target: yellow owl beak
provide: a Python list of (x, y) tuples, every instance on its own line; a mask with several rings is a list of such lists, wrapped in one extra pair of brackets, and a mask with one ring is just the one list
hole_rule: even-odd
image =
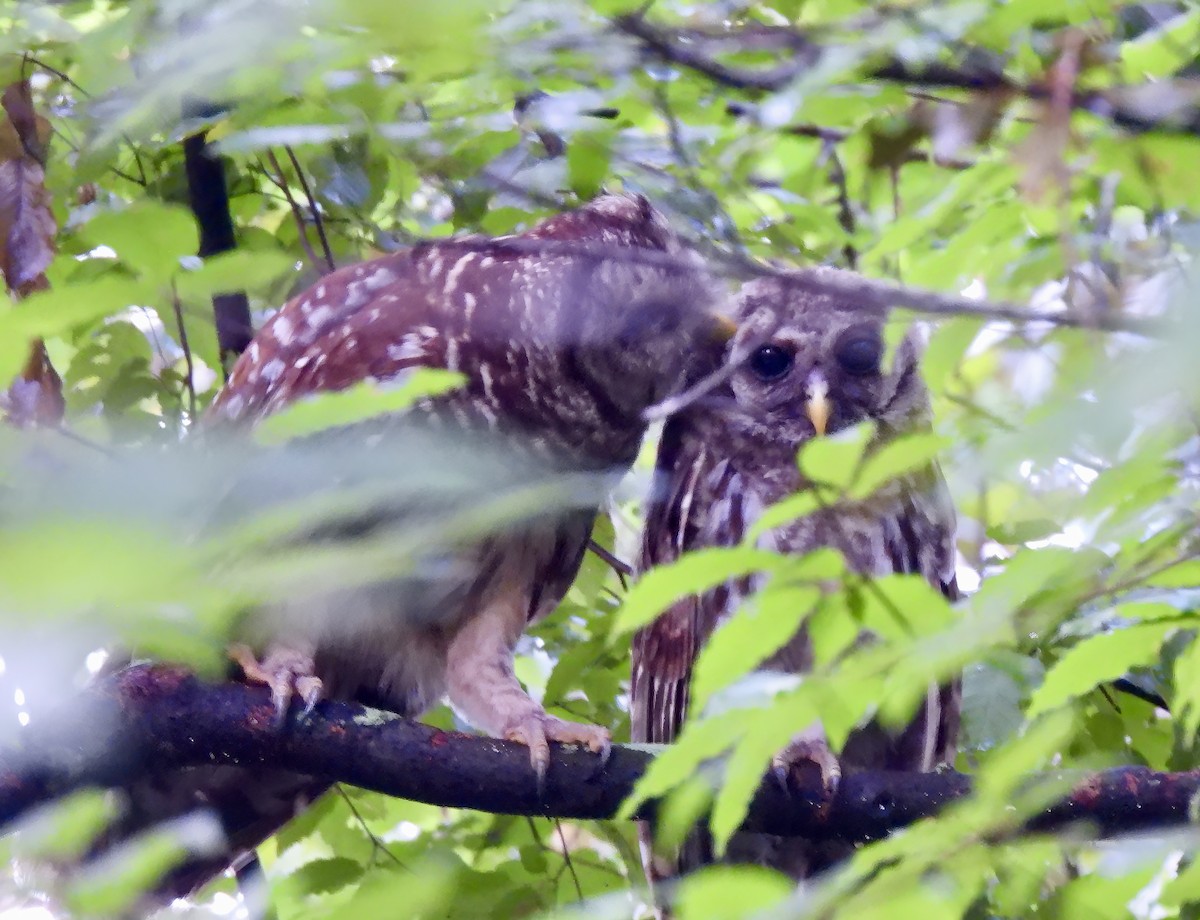
[(823, 436), (826, 431), (831, 411), (831, 407), (828, 397), (828, 384), (823, 377), (817, 377), (810, 381), (808, 389), (809, 393), (805, 408), (806, 415), (812, 423), (818, 436)]

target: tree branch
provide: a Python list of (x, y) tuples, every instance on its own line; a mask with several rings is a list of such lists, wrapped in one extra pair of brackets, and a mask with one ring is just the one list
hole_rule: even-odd
[[(829, 49), (797, 31), (777, 28), (767, 30), (754, 26), (713, 34), (684, 29), (669, 29), (653, 25), (640, 11), (614, 18), (615, 30), (637, 40), (643, 48), (664, 61), (692, 70), (723, 86), (750, 92), (773, 92), (781, 90), (817, 66)], [(1184, 78), (1148, 84), (1126, 84), (1101, 89), (1072, 91), (1067, 102), (1072, 110), (1088, 112), (1133, 134), (1154, 133), (1200, 135), (1200, 86), (1195, 79)], [(1053, 88), (1041, 82), (1024, 83), (1007, 78), (1000, 64), (969, 48), (966, 56), (977, 58), (957, 65), (934, 62), (914, 65), (896, 58), (884, 60), (864, 72), (865, 79), (916, 87), (981, 91), (1002, 90), (1034, 100), (1049, 100)], [(758, 68), (729, 65), (704, 50), (705, 45), (720, 45), (728, 53), (762, 51), (766, 47), (792, 57), (779, 64)], [(1146, 94), (1152, 94), (1153, 102), (1146, 102)]]
[[(19, 744), (0, 750), (0, 826), (39, 804), (81, 787), (124, 785), (157, 770), (218, 763), (288, 770), (430, 804), (496, 813), (583, 819), (611, 819), (651, 760), (649, 753), (617, 746), (606, 765), (596, 755), (555, 745), (543, 794), (539, 797), (526, 748), (514, 743), (445, 731), (347, 703), (322, 702), (311, 715), (276, 730), (267, 690), (235, 683), (209, 684), (176, 667), (138, 664), (97, 684), (60, 717), (36, 721), (22, 732)], [(758, 791), (744, 828), (783, 835), (870, 840), (932, 814), (970, 793), (970, 778), (958, 773), (911, 774), (879, 772), (845, 776), (832, 803), (822, 803), (818, 786), (786, 792), (771, 780)], [(1073, 792), (1028, 822), (1036, 830), (1051, 830), (1086, 820), (1100, 836), (1186, 823), (1189, 800), (1200, 791), (1200, 772), (1168, 774), (1137, 767), (1123, 767), (1074, 778)], [(638, 814), (650, 816), (652, 804)]]
[[(203, 258), (232, 250), (237, 246), (222, 162), (207, 142), (205, 130), (184, 137), (183, 146), (190, 207), (196, 218), (200, 235), (199, 256)], [(248, 298), (244, 290), (215, 294), (212, 299), (216, 329), (223, 371), (227, 372), (232, 362), (248, 346), (253, 334)], [(187, 115), (194, 117), (205, 117), (216, 111), (216, 107), (201, 103), (188, 105)]]
[[(1169, 321), (1155, 317), (1128, 316), (1116, 311), (1085, 315), (1077, 311), (1036, 309), (1015, 303), (982, 300), (916, 288), (832, 268), (788, 268), (760, 261), (746, 254), (709, 251), (708, 259), (730, 277), (741, 281), (762, 277), (778, 278), (816, 293), (842, 299), (857, 309), (887, 310), (895, 306), (934, 316), (965, 316), (1018, 323), (1044, 323), (1061, 327), (1130, 332), (1151, 338), (1169, 333)], [(415, 245), (434, 244), (446, 248), (473, 250), (499, 248), (510, 252), (634, 262), (671, 269), (692, 270), (694, 265), (679, 255), (654, 249), (610, 246), (575, 240), (526, 239), (485, 239), (474, 237), (417, 240)]]

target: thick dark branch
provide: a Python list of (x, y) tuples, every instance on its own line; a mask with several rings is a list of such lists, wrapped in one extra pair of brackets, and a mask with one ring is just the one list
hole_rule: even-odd
[[(513, 743), (449, 732), (345, 703), (323, 703), (308, 717), (276, 730), (266, 691), (239, 684), (208, 684), (177, 668), (145, 665), (130, 668), (84, 693), (70, 713), (25, 728), (20, 745), (0, 751), (0, 824), (10, 822), (34, 806), (77, 788), (126, 784), (157, 769), (219, 763), (290, 770), (426, 803), (498, 813), (589, 819), (611, 819), (652, 757), (646, 753), (616, 746), (606, 766), (594, 754), (556, 747), (543, 794), (538, 794), (526, 749)], [(845, 777), (834, 801), (823, 807), (817, 789), (786, 793), (773, 781), (764, 784), (754, 802), (745, 828), (786, 835), (871, 840), (935, 812), (970, 792), (970, 778), (958, 773), (914, 774), (881, 772)], [(1188, 822), (1188, 800), (1200, 790), (1200, 773), (1164, 774), (1141, 768), (1120, 768), (1079, 778), (1071, 794), (1030, 822), (1043, 831), (1086, 820), (1101, 836)]]
[[(183, 145), (190, 206), (196, 218), (200, 234), (199, 254), (202, 258), (233, 250), (236, 243), (223, 164), (206, 140), (206, 133), (202, 131), (185, 137)], [(214, 318), (222, 363), (227, 367), (248, 345), (253, 335), (248, 299), (244, 290), (217, 294), (213, 298)]]

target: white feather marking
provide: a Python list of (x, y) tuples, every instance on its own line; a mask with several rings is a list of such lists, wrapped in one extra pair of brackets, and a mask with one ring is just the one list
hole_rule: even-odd
[(448, 274), (444, 285), (444, 289), (447, 294), (452, 294), (456, 289), (458, 278), (468, 265), (475, 257), (476, 253), (468, 253), (458, 259)]
[(271, 328), (273, 336), (278, 343), (285, 346), (290, 344), (293, 338), (293, 327), (291, 322), (288, 317), (277, 314)]

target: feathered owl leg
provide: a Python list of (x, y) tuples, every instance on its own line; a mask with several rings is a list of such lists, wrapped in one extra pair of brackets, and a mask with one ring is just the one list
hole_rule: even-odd
[(447, 690), (451, 703), (472, 725), (494, 736), (527, 745), (540, 790), (543, 784), (550, 757), (549, 742), (575, 743), (606, 756), (611, 746), (611, 733), (603, 727), (570, 722), (550, 715), (522, 689), (513, 671), (513, 650), (525, 623), (524, 606), (495, 602), (467, 622), (450, 643), (447, 659)]
[(304, 703), (304, 715), (308, 714), (325, 693), (322, 682), (315, 674), (313, 651), (298, 644), (272, 643), (260, 660), (250, 647), (242, 644), (233, 644), (228, 650), (228, 656), (240, 666), (247, 682), (265, 684), (270, 688), (277, 724), (285, 720), (293, 695), (298, 696)]
[(797, 735), (789, 745), (772, 759), (772, 772), (784, 790), (790, 789), (789, 779), (806, 770), (816, 769), (819, 773), (827, 801), (835, 794), (841, 777), (841, 767), (837, 758), (829, 748), (823, 725), (818, 721)]

